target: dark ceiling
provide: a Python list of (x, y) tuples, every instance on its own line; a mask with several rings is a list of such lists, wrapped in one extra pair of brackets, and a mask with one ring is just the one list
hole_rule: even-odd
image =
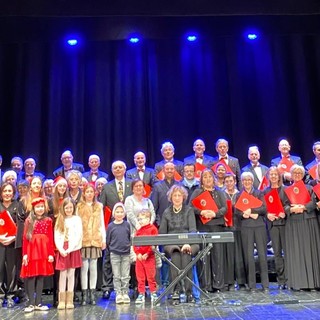
[(87, 39), (101, 41), (113, 39), (123, 39), (133, 32), (141, 33), (145, 38), (159, 38), (178, 37), (189, 28), (207, 35), (228, 35), (237, 33), (244, 28), (255, 26), (266, 33), (306, 33), (311, 34), (320, 32), (320, 0), (272, 0), (268, 1), (230, 0), (219, 1), (211, 0), (174, 0), (142, 1), (106, 0), (102, 1), (98, 0), (85, 1), (81, 0), (12, 0), (6, 1), (0, 0), (0, 42), (20, 42), (57, 40), (67, 33), (78, 33)]

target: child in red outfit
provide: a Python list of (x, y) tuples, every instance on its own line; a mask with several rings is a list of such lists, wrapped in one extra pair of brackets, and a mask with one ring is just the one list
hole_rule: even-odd
[(29, 299), (27, 307), (23, 310), (26, 312), (31, 312), (35, 310), (42, 311), (47, 311), (49, 306), (41, 305), (41, 299), (44, 277), (54, 274), (53, 262), (54, 258), (53, 229), (52, 219), (46, 216), (46, 208), (45, 204), (46, 200), (42, 198), (36, 198), (32, 200), (32, 210), (25, 223), (23, 238), (23, 258), (21, 272), (21, 277), (25, 279), (25, 288)]
[[(151, 246), (134, 246), (134, 251), (137, 257), (136, 262), (135, 270), (138, 283), (138, 290), (139, 294), (137, 298), (135, 303), (138, 304), (145, 302), (145, 284), (147, 279), (149, 287), (151, 294), (151, 301), (155, 301), (157, 297), (156, 291), (157, 287), (155, 278), (156, 274), (156, 265), (155, 256)], [(141, 228), (136, 232), (135, 236), (144, 236), (157, 235), (158, 231), (156, 227), (150, 223), (151, 214), (149, 210), (142, 210), (138, 215), (138, 220), (140, 224)]]

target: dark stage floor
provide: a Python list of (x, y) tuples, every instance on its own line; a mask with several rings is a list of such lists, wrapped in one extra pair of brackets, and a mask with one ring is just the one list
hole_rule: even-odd
[[(212, 300), (208, 301), (202, 301), (197, 304), (182, 304), (175, 306), (172, 305), (171, 300), (163, 300), (160, 306), (152, 307), (148, 297), (144, 305), (136, 306), (132, 301), (130, 305), (115, 305), (113, 294), (110, 301), (99, 298), (98, 306), (76, 306), (75, 310), (65, 311), (59, 311), (56, 309), (51, 309), (47, 312), (34, 312), (30, 314), (25, 314), (21, 306), (16, 306), (12, 309), (0, 308), (0, 320), (9, 319), (11, 320), (24, 318), (33, 319), (54, 319), (73, 320), (84, 319), (88, 320), (103, 319), (127, 319), (148, 320), (177, 319), (232, 319), (269, 320), (284, 319), (288, 320), (295, 319), (320, 319), (320, 292), (315, 291), (307, 292), (293, 292), (289, 290), (279, 291), (274, 283), (272, 284), (269, 292), (264, 292), (258, 289), (255, 293), (244, 291), (231, 291), (212, 294)], [(44, 303), (49, 302), (51, 296), (44, 296)]]

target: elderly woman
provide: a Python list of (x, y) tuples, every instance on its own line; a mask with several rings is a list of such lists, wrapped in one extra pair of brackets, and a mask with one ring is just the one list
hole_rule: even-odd
[[(225, 213), (227, 212), (226, 199), (225, 193), (215, 187), (214, 173), (209, 169), (204, 169), (201, 175), (200, 182), (200, 188), (194, 191), (190, 198), (190, 202), (197, 197), (206, 191), (208, 191), (215, 202), (218, 208), (217, 212), (210, 210), (200, 210), (195, 207), (197, 230), (203, 232), (223, 232), (225, 223), (224, 218)], [(205, 271), (200, 273), (200, 279), (201, 285), (205, 290), (213, 292), (220, 290), (224, 287), (224, 269), (223, 264), (224, 256), (222, 243), (214, 243), (210, 253), (208, 261), (204, 265)], [(201, 216), (210, 220), (204, 224), (202, 223)]]
[(54, 182), (53, 179), (46, 179), (43, 183), (43, 187), (45, 195), (47, 198), (47, 200), (51, 199), (53, 195)]
[[(188, 192), (183, 186), (177, 185), (173, 185), (167, 193), (168, 199), (172, 204), (164, 211), (159, 229), (159, 234), (165, 234), (188, 233), (196, 232), (196, 225), (194, 212), (193, 208), (184, 204), (184, 203), (188, 196)], [(199, 250), (199, 245), (195, 244), (191, 245), (187, 244), (181, 245), (168, 245), (164, 246), (164, 251), (167, 256), (171, 258), (172, 263), (177, 266), (180, 270), (184, 269), (190, 262), (192, 258)], [(174, 299), (179, 299), (179, 291), (185, 289), (186, 291), (188, 302), (194, 302), (194, 299), (192, 295), (192, 285), (186, 280), (185, 288), (181, 287), (181, 284), (177, 284), (172, 297)], [(170, 267), (172, 280), (178, 276), (177, 270), (172, 266)], [(192, 280), (192, 270), (189, 270), (188, 277)]]
[(66, 175), (66, 179), (68, 183), (69, 189), (69, 195), (75, 202), (77, 204), (80, 202), (82, 193), (81, 187), (82, 181), (82, 175), (80, 171), (74, 170), (70, 170), (72, 171), (68, 171)]
[(15, 186), (16, 186), (17, 180), (17, 174), (16, 172), (12, 170), (9, 170), (5, 172), (2, 177), (2, 181), (3, 183), (6, 182), (10, 183)]
[[(260, 275), (263, 290), (268, 290), (269, 285), (267, 261), (267, 234), (265, 222), (266, 208), (263, 193), (253, 187), (254, 178), (252, 172), (243, 172), (241, 175), (241, 181), (243, 188), (241, 192), (236, 197), (235, 214), (241, 218), (241, 236), (247, 279), (249, 290), (256, 291), (256, 273), (254, 257), (254, 246), (256, 243), (256, 248), (258, 252), (258, 257), (260, 268)], [(245, 196), (248, 194), (261, 201), (261, 205), (258, 207), (250, 207), (242, 211), (237, 208), (237, 202), (241, 196)]]
[[(316, 215), (316, 201), (311, 186), (305, 185), (310, 195), (310, 201), (307, 203), (291, 203), (290, 211), (287, 217), (287, 220), (285, 228), (286, 250), (286, 261), (288, 280), (288, 286), (294, 290), (309, 289), (320, 288), (320, 271), (319, 267), (320, 263), (319, 250), (320, 239), (319, 226)], [(306, 170), (301, 166), (297, 165), (293, 165), (290, 170), (293, 181), (293, 186), (303, 179)]]
[(273, 166), (268, 169), (267, 173), (267, 177), (270, 182), (270, 187), (264, 190), (265, 195), (269, 193), (272, 189), (276, 189), (282, 204), (284, 211), (279, 213), (267, 212), (267, 224), (271, 239), (274, 253), (275, 263), (275, 267), (277, 275), (278, 289), (286, 289), (286, 278), (285, 263), (283, 255), (286, 252), (285, 247), (285, 231), (286, 215), (289, 214), (290, 208), (290, 204), (289, 200), (284, 191), (283, 180), (280, 172), (278, 168)]

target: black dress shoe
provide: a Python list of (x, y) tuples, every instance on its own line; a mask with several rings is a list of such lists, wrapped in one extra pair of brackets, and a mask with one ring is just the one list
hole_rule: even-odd
[(107, 290), (105, 292), (104, 290), (102, 297), (104, 298), (102, 299), (107, 299), (107, 301), (110, 297), (111, 293), (111, 291)]
[(195, 303), (196, 301), (193, 295), (192, 294), (188, 294), (187, 297), (187, 303)]

